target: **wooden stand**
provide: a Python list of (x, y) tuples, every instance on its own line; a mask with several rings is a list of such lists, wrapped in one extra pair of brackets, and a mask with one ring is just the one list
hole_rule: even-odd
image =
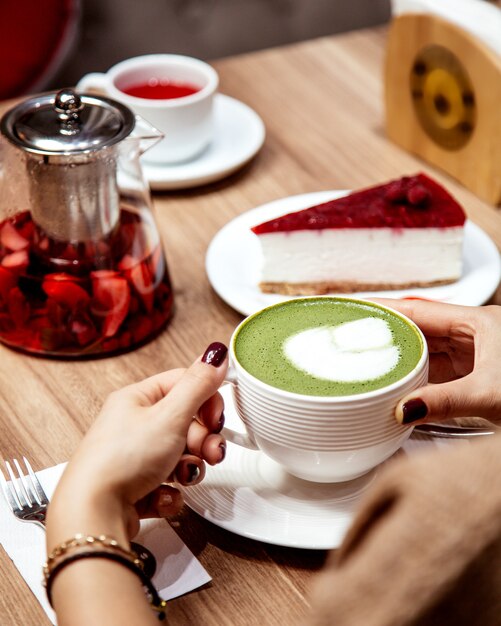
[(501, 58), (474, 37), (458, 27), (432, 15), (409, 14), (395, 18), (390, 28), (385, 70), (386, 127), (389, 138), (404, 148), (446, 171), (483, 199), (496, 205), (501, 203)]

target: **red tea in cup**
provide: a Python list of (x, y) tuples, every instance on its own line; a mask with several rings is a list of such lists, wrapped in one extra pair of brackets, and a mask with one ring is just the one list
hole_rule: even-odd
[(164, 134), (164, 138), (147, 152), (144, 161), (163, 165), (186, 162), (196, 157), (205, 150), (214, 137), (213, 104), (218, 85), (218, 75), (210, 65), (198, 59), (181, 55), (167, 54), (154, 54), (127, 59), (110, 68), (106, 73), (92, 73), (85, 76), (78, 82), (77, 90), (84, 91), (95, 89), (124, 104)]
[(120, 89), (124, 93), (131, 96), (146, 99), (171, 99), (180, 98), (192, 95), (200, 91), (200, 87), (189, 83), (171, 81), (167, 79), (152, 78), (147, 81), (130, 85)]

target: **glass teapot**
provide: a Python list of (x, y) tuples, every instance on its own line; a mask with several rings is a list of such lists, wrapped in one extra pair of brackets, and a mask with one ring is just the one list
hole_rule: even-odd
[(46, 94), (24, 101), (6, 113), (0, 123), (0, 341), (14, 348), (44, 356), (85, 357), (125, 351), (153, 337), (164, 326), (172, 312), (173, 296), (168, 271), (157, 228), (151, 212), (149, 189), (144, 180), (139, 160), (140, 154), (163, 137), (160, 133), (121, 104), (110, 99), (63, 90), (55, 94)]

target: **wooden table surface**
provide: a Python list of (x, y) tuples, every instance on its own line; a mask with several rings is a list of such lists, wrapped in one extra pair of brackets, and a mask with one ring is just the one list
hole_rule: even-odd
[[(46, 360), (19, 354), (0, 345), (0, 455), (7, 459), (24, 453), (38, 470), (68, 459), (93, 420), (108, 392), (166, 368), (189, 364), (213, 340), (227, 341), (241, 316), (220, 300), (209, 285), (204, 268), (205, 251), (214, 234), (233, 217), (261, 204), (284, 196), (321, 190), (358, 188), (419, 171), (428, 171), (449, 188), (467, 210), (469, 217), (486, 231), (501, 249), (501, 214), (452, 180), (387, 141), (383, 127), (382, 68), (386, 35), (385, 28), (375, 28), (230, 58), (214, 63), (220, 74), (221, 92), (244, 101), (259, 113), (268, 129), (265, 145), (256, 159), (238, 173), (218, 183), (192, 190), (154, 194), (154, 204), (175, 288), (176, 312), (167, 329), (151, 343), (124, 356), (84, 362)], [(289, 624), (300, 618), (307, 606), (306, 591), (311, 578), (324, 562), (325, 552), (280, 548), (245, 539), (211, 525), (187, 509), (176, 521), (176, 529), (213, 577), (212, 585), (170, 603), (169, 623), (239, 626)], [(47, 618), (2, 549), (0, 553), (0, 624), (7, 626), (48, 624)], [(492, 301), (501, 302), (499, 289)]]

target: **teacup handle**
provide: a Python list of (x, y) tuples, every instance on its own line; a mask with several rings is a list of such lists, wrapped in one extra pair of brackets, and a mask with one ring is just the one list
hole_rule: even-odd
[(109, 80), (105, 73), (90, 73), (82, 77), (78, 82), (76, 86), (76, 89), (81, 92), (85, 92), (89, 90), (93, 91), (97, 91), (103, 93), (107, 93), (107, 87)]
[[(242, 433), (237, 432), (225, 426), (220, 433), (228, 441), (245, 448), (253, 450), (259, 450), (259, 448), (248, 432)], [(238, 384), (236, 372), (234, 365), (230, 363), (227, 373), (225, 377), (225, 382), (229, 383), (235, 386), (239, 385)]]

